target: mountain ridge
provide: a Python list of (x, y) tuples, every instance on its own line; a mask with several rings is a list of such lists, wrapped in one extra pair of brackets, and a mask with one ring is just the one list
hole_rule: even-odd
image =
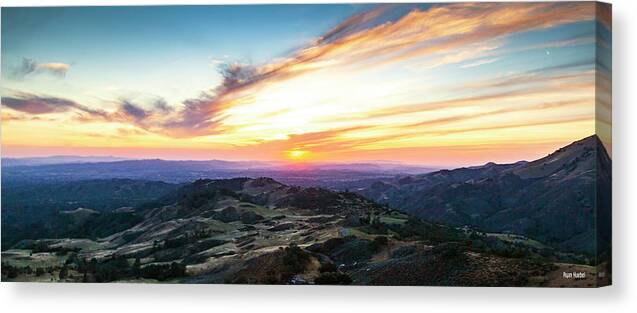
[[(401, 210), (433, 221), (457, 226), (470, 225), (489, 231), (508, 232), (527, 235), (545, 242), (549, 242), (563, 249), (593, 254), (597, 251), (593, 240), (587, 240), (595, 237), (594, 209), (609, 210), (608, 199), (597, 200), (597, 187), (610, 192), (610, 159), (597, 135), (592, 135), (563, 147), (544, 157), (530, 162), (523, 161), (509, 164), (488, 163), (482, 166), (439, 171), (421, 175), (405, 176), (386, 181), (378, 182), (358, 191), (363, 196)], [(574, 242), (569, 240), (577, 237), (583, 238)]]

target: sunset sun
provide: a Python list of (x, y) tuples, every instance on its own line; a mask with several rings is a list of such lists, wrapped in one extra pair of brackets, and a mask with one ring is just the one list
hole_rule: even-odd
[(307, 158), (309, 154), (309, 151), (293, 149), (295, 150), (292, 150), (286, 151), (287, 158), (291, 160), (302, 160)]

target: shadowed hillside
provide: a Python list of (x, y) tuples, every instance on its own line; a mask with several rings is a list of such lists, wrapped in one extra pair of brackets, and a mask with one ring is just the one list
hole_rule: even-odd
[[(584, 252), (593, 255), (598, 249), (605, 250), (610, 240), (610, 206), (611, 161), (598, 137), (594, 135), (575, 142), (558, 150), (543, 158), (530, 162), (523, 161), (511, 164), (499, 164), (489, 163), (483, 166), (438, 171), (422, 175), (403, 176), (390, 180), (377, 182), (359, 192), (366, 197), (418, 216), (434, 221), (457, 226), (470, 225), (491, 232), (507, 232), (525, 235), (552, 245), (564, 251)], [(600, 233), (596, 238), (596, 217)], [(599, 247), (595, 244), (599, 238)]]
[[(2, 280), (100, 282), (119, 281), (144, 282), (291, 284), (350, 284), (516, 286), (541, 286), (551, 284), (563, 284), (555, 273), (562, 263), (587, 263), (585, 256), (573, 254), (564, 254), (539, 242), (523, 240), (504, 234), (488, 234), (470, 229), (459, 229), (426, 221), (386, 207), (349, 192), (337, 192), (319, 188), (304, 188), (286, 185), (269, 178), (236, 178), (224, 180), (203, 179), (184, 186), (152, 202), (107, 213), (84, 209), (60, 212), (58, 217), (68, 231), (60, 237), (21, 241), (3, 253)], [(596, 268), (584, 265), (577, 265), (594, 277)], [(586, 281), (585, 286), (594, 286), (596, 281)]]

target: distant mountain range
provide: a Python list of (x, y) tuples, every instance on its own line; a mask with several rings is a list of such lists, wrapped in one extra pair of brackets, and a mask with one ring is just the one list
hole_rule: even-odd
[(339, 189), (352, 187), (347, 182), (359, 181), (358, 187), (363, 187), (367, 182), (382, 178), (403, 174), (426, 173), (437, 169), (435, 168), (387, 162), (363, 163), (328, 163), (306, 164), (286, 164), (279, 162), (239, 161), (209, 160), (201, 161), (148, 159), (140, 160), (117, 160), (111, 157), (101, 158), (65, 156), (64, 157), (16, 159), (10, 158), (2, 160), (2, 179), (12, 185), (28, 183), (39, 183), (49, 181), (74, 181), (99, 178), (104, 179), (124, 178), (131, 179), (162, 181), (173, 183), (181, 183), (203, 178), (264, 177), (271, 177), (289, 184), (307, 186), (319, 186)]
[[(174, 160), (152, 159), (133, 159), (109, 156), (82, 156), (63, 155), (59, 156), (15, 158), (2, 158), (2, 167), (36, 166), (47, 165), (74, 165), (83, 164), (77, 169), (108, 167), (108, 169), (119, 168), (129, 170), (151, 166), (154, 169), (165, 167), (174, 167), (181, 170), (185, 169), (192, 170), (234, 170), (265, 169), (281, 171), (289, 171), (291, 168), (298, 171), (334, 171), (338, 170), (366, 172), (421, 173), (434, 170), (438, 168), (423, 166), (397, 163), (395, 162), (383, 161), (348, 163), (332, 163), (328, 162), (308, 163), (295, 163), (256, 161), (197, 160)], [(54, 166), (47, 169), (55, 169), (58, 167)], [(106, 165), (101, 163), (116, 163)]]
[(112, 162), (126, 160), (126, 158), (115, 157), (111, 156), (82, 156), (62, 155), (57, 156), (37, 157), (13, 158), (2, 158), (2, 167), (25, 166), (29, 166), (46, 165), (57, 164), (80, 163)]
[(420, 175), (409, 175), (378, 181), (358, 191), (361, 195), (394, 208), (437, 222), (458, 226), (469, 225), (492, 232), (507, 232), (526, 235), (543, 242), (552, 244), (565, 251), (575, 251), (591, 253), (610, 245), (611, 195), (611, 160), (598, 137), (594, 135), (575, 142), (535, 161), (504, 164), (489, 163), (481, 166), (438, 171)]

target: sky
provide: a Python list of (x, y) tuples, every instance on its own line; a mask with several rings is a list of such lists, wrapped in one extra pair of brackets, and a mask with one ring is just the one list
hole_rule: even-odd
[(138, 158), (247, 160), (301, 162), (341, 162), (386, 161), (449, 167), (537, 159), (570, 142), (598, 133), (610, 151), (611, 74), (611, 21), (606, 7), (589, 2), (572, 3), (477, 3), (377, 5), (372, 4), (189, 6), (2, 8), (2, 155), (14, 157), (58, 155), (108, 155)]

